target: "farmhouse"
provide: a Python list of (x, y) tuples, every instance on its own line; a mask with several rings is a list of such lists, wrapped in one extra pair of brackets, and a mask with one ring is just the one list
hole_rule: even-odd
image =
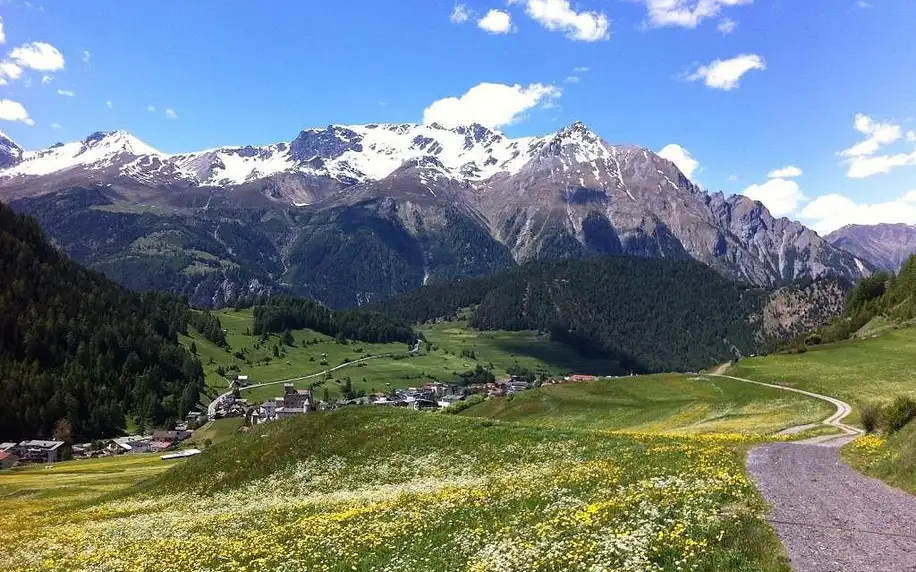
[(186, 431), (181, 431), (174, 430), (170, 431), (156, 431), (153, 435), (149, 447), (150, 450), (155, 451), (159, 451), (166, 450), (175, 446), (186, 438), (190, 436), (190, 432)]
[(17, 454), (21, 460), (28, 462), (43, 462), (52, 463), (65, 460), (69, 457), (69, 449), (63, 441), (27, 440), (19, 443), (17, 447)]
[(0, 451), (0, 470), (11, 468), (13, 466), (18, 462), (19, 458), (15, 453), (8, 451)]
[(109, 440), (105, 446), (104, 450), (109, 454), (138, 453), (146, 452), (150, 451), (153, 437), (149, 436), (127, 436)]
[(284, 384), (284, 394), (282, 398), (282, 407), (277, 407), (275, 413), (278, 418), (282, 418), (294, 415), (306, 413), (314, 409), (314, 403), (311, 389), (297, 390), (292, 382)]

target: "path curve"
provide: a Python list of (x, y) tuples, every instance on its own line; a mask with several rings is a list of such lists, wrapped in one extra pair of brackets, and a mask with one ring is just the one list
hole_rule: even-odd
[(709, 377), (718, 377), (792, 392), (828, 402), (836, 407), (836, 411), (821, 423), (841, 430), (842, 435), (834, 435), (820, 436), (796, 442), (800, 444), (816, 444), (824, 446), (839, 447), (855, 439), (864, 433), (861, 429), (847, 425), (841, 421), (851, 414), (852, 408), (848, 403), (833, 397), (781, 385), (768, 383), (717, 373), (711, 373)]
[(795, 572), (916, 572), (916, 532), (911, 525), (916, 519), (916, 497), (891, 487), (877, 479), (869, 478), (848, 466), (839, 456), (839, 448), (862, 434), (862, 430), (842, 423), (852, 410), (849, 404), (835, 398), (798, 389), (725, 375), (716, 376), (786, 390), (826, 401), (836, 406), (836, 411), (822, 423), (840, 429), (844, 434), (786, 443), (773, 443), (753, 448), (747, 456), (748, 473), (771, 507), (768, 519), (782, 541)]

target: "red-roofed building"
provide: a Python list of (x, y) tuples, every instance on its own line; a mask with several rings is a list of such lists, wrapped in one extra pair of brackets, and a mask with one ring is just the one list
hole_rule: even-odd
[(18, 456), (10, 451), (4, 451), (0, 453), (0, 470), (7, 469), (12, 467), (18, 462), (19, 458)]

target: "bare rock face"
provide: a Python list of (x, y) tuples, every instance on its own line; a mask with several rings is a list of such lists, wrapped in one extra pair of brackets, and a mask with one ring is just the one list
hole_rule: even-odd
[[(762, 204), (740, 196), (707, 193), (691, 182), (673, 163), (642, 147), (610, 144), (579, 121), (546, 136), (512, 139), (485, 127), (400, 124), (337, 126), (301, 131), (293, 141), (264, 146), (227, 147), (183, 154), (163, 154), (124, 131), (102, 133), (39, 151), (26, 151), (0, 136), (0, 198), (36, 216), (63, 248), (82, 261), (105, 271), (113, 266), (134, 279), (141, 261), (175, 270), (175, 283), (193, 283), (194, 295), (206, 300), (211, 281), (199, 279), (201, 272), (239, 273), (237, 288), (247, 288), (253, 276), (266, 288), (286, 288), (344, 305), (387, 297), (431, 281), (455, 279), (537, 259), (614, 255), (698, 260), (730, 278), (760, 286), (782, 285), (800, 279), (832, 276), (852, 282), (869, 273), (872, 266), (826, 241), (800, 223), (772, 216)], [(78, 190), (101, 194), (110, 204), (69, 210), (58, 196)], [(111, 229), (104, 251), (97, 248), (99, 229)], [(161, 288), (162, 276), (130, 285)], [(163, 245), (155, 256), (141, 246), (150, 243)], [(222, 292), (234, 286), (219, 282)]]
[(760, 328), (763, 336), (769, 339), (788, 339), (796, 335), (814, 330), (827, 324), (834, 318), (842, 313), (848, 285), (834, 279), (822, 279), (781, 287), (773, 291), (767, 298), (763, 307)]
[(877, 225), (848, 225), (830, 234), (826, 238), (834, 246), (849, 252), (878, 269), (896, 273), (911, 255), (916, 254), (916, 226), (904, 224), (879, 224)]

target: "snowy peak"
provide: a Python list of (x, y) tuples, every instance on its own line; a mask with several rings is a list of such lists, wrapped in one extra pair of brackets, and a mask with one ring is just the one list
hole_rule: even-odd
[(23, 149), (4, 133), (0, 130), (0, 169), (4, 169), (18, 164), (22, 157)]
[(46, 150), (22, 153), (22, 160), (12, 167), (0, 171), (0, 177), (31, 176), (46, 175), (75, 168), (94, 170), (103, 170), (113, 166), (129, 162), (139, 157), (164, 157), (158, 151), (126, 132), (121, 130), (109, 132), (96, 132), (81, 141), (54, 144)]

